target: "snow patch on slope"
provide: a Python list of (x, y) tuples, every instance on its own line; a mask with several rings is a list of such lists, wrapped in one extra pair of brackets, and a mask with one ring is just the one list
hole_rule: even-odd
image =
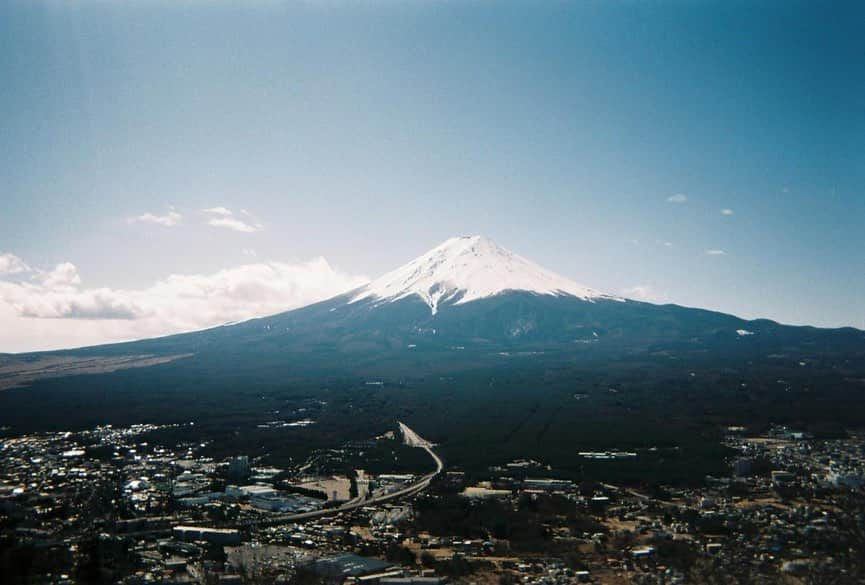
[(365, 299), (374, 299), (381, 302), (391, 302), (417, 295), (436, 313), (440, 304), (449, 301), (459, 304), (493, 296), (506, 291), (525, 291), (544, 295), (571, 296), (590, 301), (597, 299), (623, 300), (575, 283), (499, 246), (487, 238), (480, 236), (467, 236), (450, 239), (423, 255), (363, 287), (349, 302), (353, 303)]

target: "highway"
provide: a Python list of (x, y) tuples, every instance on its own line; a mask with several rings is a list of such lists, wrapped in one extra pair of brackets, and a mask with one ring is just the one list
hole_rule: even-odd
[(424, 449), (434, 461), (436, 466), (435, 470), (420, 477), (417, 481), (400, 489), (367, 499), (361, 495), (337, 507), (323, 509), (302, 513), (274, 516), (249, 523), (259, 526), (271, 526), (304, 521), (324, 517), (331, 516), (369, 506), (384, 503), (420, 493), (428, 487), (433, 478), (443, 470), (444, 466), (443, 462), (433, 449), (433, 444), (421, 437), (409, 427), (400, 421), (399, 425), (406, 445)]
[(414, 447), (423, 448), (432, 457), (436, 464), (436, 471), (429, 475), (430, 479), (442, 471), (443, 467), (443, 463), (439, 456), (434, 452), (432, 448), (434, 445), (422, 438), (414, 431), (402, 422), (398, 422), (399, 426), (403, 434), (405, 443), (410, 446)]

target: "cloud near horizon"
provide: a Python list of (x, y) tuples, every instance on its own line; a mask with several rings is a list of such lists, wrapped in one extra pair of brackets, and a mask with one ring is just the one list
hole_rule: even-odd
[(127, 222), (131, 224), (134, 223), (146, 223), (158, 225), (165, 227), (173, 227), (179, 224), (182, 220), (182, 215), (176, 211), (173, 207), (169, 206), (167, 213), (159, 215), (147, 212), (137, 216), (128, 218)]
[(639, 284), (628, 288), (623, 289), (620, 294), (625, 297), (634, 300), (656, 303), (668, 302), (668, 294), (656, 290), (652, 285), (644, 284)]
[(259, 231), (264, 228), (261, 223), (255, 221), (251, 213), (244, 209), (240, 210), (240, 213), (253, 221), (250, 221), (238, 218), (232, 210), (221, 206), (209, 208), (203, 209), (202, 212), (208, 216), (208, 225), (215, 227), (228, 229), (239, 232), (250, 233)]
[(25, 278), (0, 277), (0, 351), (29, 351), (131, 340), (200, 329), (272, 314), (317, 302), (364, 284), (368, 279), (334, 269), (323, 257), (304, 262), (290, 263), (271, 261), (240, 265), (208, 274), (172, 274), (143, 289), (85, 288), (74, 264), (65, 261), (49, 271), (29, 269)]
[(669, 203), (684, 203), (688, 201), (687, 195), (679, 193), (680, 194), (675, 194), (667, 198), (666, 201)]
[(32, 271), (31, 269), (22, 259), (15, 255), (10, 253), (0, 254), (0, 275), (11, 275), (23, 273)]

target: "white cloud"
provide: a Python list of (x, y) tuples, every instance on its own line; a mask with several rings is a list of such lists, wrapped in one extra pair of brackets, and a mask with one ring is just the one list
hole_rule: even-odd
[(684, 203), (688, 201), (688, 197), (684, 194), (678, 193), (680, 194), (675, 194), (667, 198), (666, 201), (669, 203)]
[(0, 256), (0, 275), (8, 275), (25, 273), (31, 271), (30, 266), (17, 256), (10, 253), (2, 253)]
[(48, 272), (40, 272), (37, 278), (45, 288), (52, 289), (63, 289), (76, 286), (81, 283), (81, 280), (76, 266), (69, 262), (57, 264), (54, 269)]
[(159, 225), (166, 227), (172, 227), (178, 225), (182, 219), (182, 215), (174, 210), (173, 208), (169, 208), (168, 212), (163, 215), (157, 215), (149, 212), (133, 217), (127, 219), (128, 223), (147, 223)]
[(205, 328), (280, 312), (325, 299), (364, 284), (367, 279), (333, 269), (323, 257), (302, 263), (260, 262), (227, 268), (211, 274), (171, 275), (140, 289), (85, 288), (73, 263), (64, 263), (47, 272), (39, 272), (26, 282), (0, 279), (0, 351), (26, 351), (131, 340)]
[(639, 284), (632, 287), (626, 288), (620, 291), (620, 294), (625, 297), (635, 300), (650, 302), (666, 302), (668, 299), (667, 294), (656, 290), (653, 286), (645, 284)]
[(724, 216), (730, 216), (734, 215), (734, 210), (729, 208), (724, 208), (719, 212)]
[(727, 251), (720, 249), (709, 249), (704, 252), (708, 255), (713, 256), (722, 256), (727, 255)]
[(208, 208), (202, 210), (204, 213), (222, 216), (232, 216), (233, 212), (226, 208), (221, 206), (216, 207)]
[[(75, 290), (41, 290), (30, 288), (26, 297), (12, 304), (21, 317), (44, 319), (83, 319), (87, 320), (118, 319), (129, 320), (138, 318), (143, 310), (121, 294), (109, 289)], [(3, 297), (15, 299), (15, 291), (0, 291)]]
[(208, 219), (208, 225), (215, 227), (226, 228), (235, 231), (247, 233), (251, 233), (259, 231), (262, 227), (261, 224), (251, 224), (233, 217), (221, 217)]
[(667, 241), (663, 243), (663, 246), (668, 248), (672, 248), (674, 246), (672, 242)]
[[(229, 229), (235, 231), (247, 233), (251, 233), (259, 231), (263, 228), (262, 224), (254, 221), (243, 220), (236, 217), (233, 211), (227, 208), (220, 206), (201, 210), (210, 217), (207, 222), (209, 226)], [(253, 217), (249, 211), (242, 209), (241, 214), (252, 219)]]

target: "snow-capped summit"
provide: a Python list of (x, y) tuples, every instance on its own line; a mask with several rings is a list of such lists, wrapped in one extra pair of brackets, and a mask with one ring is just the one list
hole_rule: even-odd
[(353, 303), (365, 299), (373, 299), (380, 302), (390, 302), (417, 295), (428, 304), (433, 314), (437, 312), (440, 303), (449, 301), (459, 304), (493, 296), (508, 291), (524, 291), (542, 295), (571, 296), (585, 300), (604, 299), (619, 299), (578, 284), (543, 268), (532, 262), (498, 245), (488, 238), (476, 235), (450, 238), (432, 250), (363, 287), (349, 302)]

